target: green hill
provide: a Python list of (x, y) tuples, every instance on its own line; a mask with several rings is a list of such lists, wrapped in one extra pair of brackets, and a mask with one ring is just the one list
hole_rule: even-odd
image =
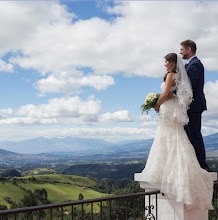
[(37, 175), (41, 175), (50, 174), (54, 174), (58, 172), (53, 169), (43, 168), (37, 168), (35, 169), (26, 171), (22, 173), (24, 175), (22, 176)]
[(34, 191), (34, 190), (43, 188), (47, 191), (48, 195), (48, 199), (51, 203), (64, 202), (72, 200), (78, 200), (80, 192), (83, 195), (84, 199), (96, 198), (108, 196), (108, 194), (101, 193), (96, 191), (91, 188), (95, 187), (98, 183), (97, 182), (87, 177), (83, 177), (71, 175), (50, 174), (48, 175), (38, 175), (21, 177), (1, 179), (0, 184), (0, 205), (6, 205), (9, 209), (11, 206), (9, 201), (13, 201), (19, 204), (24, 197), (24, 196), (28, 194), (28, 190)]

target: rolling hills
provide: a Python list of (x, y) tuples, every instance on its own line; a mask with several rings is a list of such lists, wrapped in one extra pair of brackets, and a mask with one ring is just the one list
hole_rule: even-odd
[(5, 205), (9, 208), (11, 204), (7, 201), (13, 201), (19, 204), (24, 197), (24, 196), (28, 194), (28, 190), (34, 191), (35, 190), (44, 188), (48, 193), (48, 199), (51, 203), (55, 203), (68, 201), (73, 200), (78, 200), (79, 194), (83, 195), (84, 199), (97, 198), (101, 197), (108, 196), (108, 194), (101, 193), (94, 190), (93, 189), (98, 183), (92, 179), (85, 177), (83, 177), (72, 175), (48, 174), (50, 175), (35, 175), (34, 177), (30, 176), (21, 177), (1, 179), (0, 182), (0, 204)]

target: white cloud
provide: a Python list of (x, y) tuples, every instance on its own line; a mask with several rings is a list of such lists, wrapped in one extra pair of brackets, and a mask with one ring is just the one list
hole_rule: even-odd
[(214, 121), (211, 120), (208, 124), (208, 120), (207, 122), (203, 121), (203, 125), (201, 131), (202, 129), (202, 135), (205, 136), (210, 135), (216, 133), (218, 133), (218, 124), (216, 123), (217, 122), (213, 123)]
[(67, 125), (71, 124), (76, 125), (81, 125), (86, 124), (90, 125), (100, 123), (110, 123), (129, 122), (132, 120), (127, 110), (123, 110), (111, 113), (108, 112), (101, 114), (101, 100), (95, 100), (94, 96), (90, 96), (86, 101), (81, 100), (79, 96), (67, 98), (54, 98), (49, 100), (47, 104), (43, 104), (37, 105), (30, 104), (22, 106), (16, 111), (9, 109), (4, 109), (0, 110), (0, 125), (53, 125), (58, 124), (63, 125)]
[(139, 128), (133, 127), (127, 127), (123, 128), (121, 127), (107, 128), (103, 128), (103, 127), (92, 129), (94, 128), (84, 128), (80, 127), (74, 128), (75, 127), (68, 128), (64, 128), (42, 129), (44, 128), (38, 129), (34, 129), (34, 132), (28, 128), (23, 127), (19, 129), (15, 129), (11, 128), (10, 130), (2, 128), (0, 128), (0, 140), (4, 140), (8, 139), (16, 141), (33, 138), (39, 137), (41, 136), (49, 138), (61, 138), (70, 136), (75, 137), (98, 138), (114, 142), (117, 141), (125, 140), (140, 139), (146, 139), (153, 138), (155, 134), (155, 132), (151, 129)]
[[(113, 74), (120, 74), (138, 76), (158, 77), (164, 75), (163, 56), (170, 52), (178, 52), (180, 42), (188, 38), (195, 40), (198, 47), (198, 55), (203, 62), (207, 70), (218, 70), (217, 60), (218, 56), (218, 46), (217, 41), (218, 33), (217, 22), (218, 2), (173, 1), (169, 2), (135, 1), (123, 1), (116, 3), (115, 7), (107, 9), (108, 13), (120, 15), (109, 21), (99, 18), (94, 18), (74, 21), (76, 14), (67, 11), (66, 7), (58, 2), (42, 1), (37, 2), (33, 1), (0, 1), (0, 27), (3, 31), (0, 36), (0, 71), (11, 72), (16, 71), (16, 65), (24, 69), (33, 69), (40, 73), (42, 78), (34, 84), (41, 94), (54, 93), (78, 94), (82, 86), (89, 86), (99, 90), (103, 90), (114, 84)], [(36, 125), (74, 124), (78, 125), (108, 123), (131, 121), (128, 110), (120, 110), (116, 112), (101, 113), (101, 102), (92, 98), (84, 101), (78, 97), (64, 98), (51, 99), (47, 104), (22, 106), (18, 111), (0, 112), (0, 125)], [(67, 129), (63, 129), (63, 135), (70, 132), (93, 135), (99, 134), (103, 137), (109, 135), (113, 136), (132, 137), (152, 136), (154, 129), (149, 128), (157, 126), (157, 119), (150, 116), (143, 116), (143, 118), (138, 118), (143, 128), (109, 128)], [(208, 103), (208, 110), (205, 114), (207, 121), (205, 128), (217, 129), (209, 119), (216, 117), (217, 101), (217, 82), (211, 82), (204, 85)], [(59, 134), (62, 130), (56, 130), (55, 136)], [(45, 131), (37, 131), (45, 134), (50, 135)], [(184, 13), (188, 8), (190, 13)], [(88, 74), (86, 66), (89, 70)]]
[(23, 106), (17, 111), (17, 115), (24, 115), (30, 118), (65, 118), (63, 117), (70, 118), (77, 118), (82, 116), (98, 114), (101, 108), (101, 104), (99, 100), (96, 101), (92, 100), (87, 101), (83, 101), (77, 96), (70, 98), (56, 98), (49, 100), (48, 104), (41, 104), (37, 106), (33, 105), (27, 105)]
[(108, 87), (115, 84), (114, 79), (110, 76), (105, 75), (101, 76), (97, 76), (93, 75), (95, 76), (88, 76), (82, 77), (80, 82), (77, 82), (83, 86), (91, 86), (98, 90), (104, 90)]
[(5, 125), (29, 125), (27, 126), (34, 125), (50, 125), (59, 124), (58, 120), (54, 118), (48, 119), (50, 118), (43, 119), (26, 117), (13, 117), (11, 118), (5, 118), (0, 120), (0, 125), (4, 126)]
[[(107, 83), (106, 74), (116, 74), (121, 72), (126, 75), (148, 76), (153, 77), (161, 76), (164, 72), (163, 61), (163, 56), (172, 51), (178, 52), (180, 42), (188, 38), (194, 39), (198, 46), (198, 54), (208, 70), (218, 70), (217, 62), (218, 52), (218, 46), (216, 42), (218, 35), (218, 30), (216, 21), (218, 18), (217, 10), (218, 6), (218, 2), (169, 2), (160, 2), (142, 1), (117, 2), (114, 7), (108, 8), (108, 12), (120, 15), (111, 21), (95, 17), (85, 20), (74, 21), (75, 14), (67, 11), (66, 7), (55, 2), (0, 2), (1, 13), (0, 26), (2, 30), (8, 30), (0, 36), (0, 42), (4, 42), (1, 49), (0, 54), (5, 54), (10, 51), (14, 52), (10, 59), (11, 64), (18, 65), (22, 68), (32, 68), (37, 70), (43, 75), (50, 73), (48, 77), (39, 81), (37, 87), (42, 93), (49, 92), (65, 92), (69, 93), (69, 89), (74, 92), (82, 86), (91, 86), (99, 90), (104, 89), (114, 84), (112, 77)], [(75, 73), (75, 69), (84, 67), (88, 67), (92, 69), (93, 78), (83, 75), (79, 76)], [(57, 84), (62, 72), (73, 72), (61, 81)], [(96, 80), (100, 83), (93, 83), (96, 79), (96, 74), (103, 74), (103, 80)], [(188, 7), (190, 13), (184, 14)], [(75, 84), (77, 81), (79, 82), (77, 88)], [(58, 84), (57, 88), (53, 86)]]
[(202, 128), (202, 134), (205, 135), (209, 135), (218, 132), (218, 115), (217, 111), (218, 107), (218, 101), (217, 103), (218, 97), (218, 80), (214, 82), (210, 81), (206, 83), (204, 88), (207, 104), (207, 111), (204, 111), (203, 115)]
[(208, 118), (218, 118), (218, 111), (217, 113), (218, 105), (218, 80), (217, 80), (214, 82), (211, 81), (206, 83), (204, 89), (207, 102), (207, 109), (208, 109), (205, 113), (205, 117)]
[(13, 72), (13, 65), (9, 63), (7, 63), (0, 59), (0, 71), (11, 72)]
[(9, 108), (7, 109), (0, 109), (0, 119), (3, 118), (7, 118), (7, 116), (13, 113), (13, 109)]
[(98, 121), (98, 115), (101, 110), (101, 103), (99, 100), (95, 100), (90, 98), (86, 101), (81, 100), (79, 96), (67, 98), (54, 98), (49, 100), (47, 104), (43, 104), (37, 105), (30, 104), (22, 106), (16, 111), (11, 109), (4, 109), (0, 110), (1, 119), (0, 120), (0, 125), (44, 125), (67, 124), (77, 124), (79, 125), (85, 123), (92, 123)]
[(104, 90), (108, 88), (110, 86), (115, 84), (114, 79), (110, 76), (105, 75), (101, 76), (91, 75), (77, 77), (73, 76), (69, 76), (65, 71), (64, 73), (60, 73), (59, 75), (49, 75), (47, 78), (39, 80), (36, 84), (36, 88), (40, 90), (42, 95), (45, 93), (56, 93), (60, 92), (69, 94), (74, 93), (76, 93), (80, 87), (85, 86), (89, 86), (93, 87), (97, 90)]
[(0, 109), (0, 114), (12, 114), (13, 110), (14, 109), (9, 108), (7, 109)]
[[(67, 12), (64, 6), (59, 4), (55, 2), (48, 2), (18, 1), (20, 2), (14, 1), (5, 1), (0, 3), (0, 15), (1, 13), (0, 21), (0, 25), (2, 32), (0, 38), (0, 55), (3, 55), (9, 51), (14, 52), (17, 50), (25, 50), (26, 53), (34, 52), (27, 47), (31, 40), (36, 34), (40, 36), (41, 27), (51, 25), (68, 23), (70, 19), (74, 19), (75, 14)], [(35, 50), (38, 46), (40, 45), (35, 45)]]
[(153, 129), (155, 128), (156, 130), (158, 123), (158, 114), (152, 115), (149, 114), (149, 115), (144, 114), (144, 115), (137, 116), (136, 119), (140, 121), (141, 125), (141, 127), (145, 127), (150, 128), (152, 127)]
[(130, 122), (132, 120), (130, 116), (129, 117), (129, 112), (126, 110), (120, 110), (122, 111), (118, 111), (113, 113), (105, 113), (100, 116), (99, 119), (100, 122)]

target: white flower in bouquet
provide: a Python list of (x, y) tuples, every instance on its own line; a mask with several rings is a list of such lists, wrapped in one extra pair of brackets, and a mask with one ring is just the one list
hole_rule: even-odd
[(152, 92), (148, 94), (145, 99), (145, 103), (142, 105), (141, 106), (142, 113), (146, 112), (148, 115), (148, 113), (152, 107), (153, 108), (154, 108), (160, 96), (160, 94), (158, 93), (154, 93)]

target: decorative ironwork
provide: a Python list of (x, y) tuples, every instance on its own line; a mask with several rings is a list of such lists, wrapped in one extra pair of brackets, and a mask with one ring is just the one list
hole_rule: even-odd
[(154, 206), (152, 205), (148, 206), (146, 206), (145, 209), (146, 211), (147, 209), (148, 213), (145, 217), (145, 220), (155, 220), (155, 217), (152, 212), (152, 209), (154, 209)]
[(145, 220), (155, 220), (155, 218), (153, 214), (152, 213), (147, 215), (146, 214)]
[[(154, 207), (153, 205), (148, 205), (150, 206), (146, 206), (145, 209), (146, 211), (147, 209), (148, 213), (145, 217), (145, 220), (155, 220), (155, 216), (153, 214), (151, 210), (155, 208)], [(149, 199), (149, 204), (150, 202), (150, 197)]]

